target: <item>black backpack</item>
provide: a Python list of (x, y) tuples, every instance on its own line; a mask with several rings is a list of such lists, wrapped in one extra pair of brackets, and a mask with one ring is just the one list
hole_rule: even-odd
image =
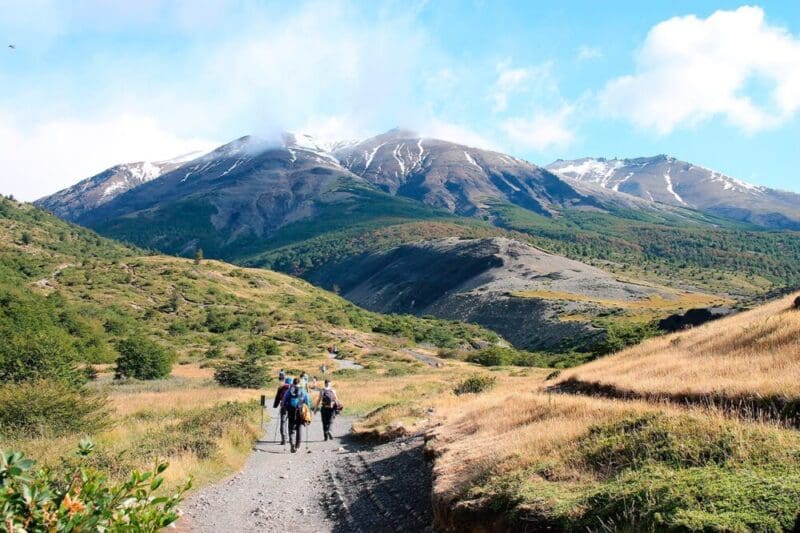
[(327, 408), (331, 408), (335, 407), (334, 396), (333, 390), (325, 389), (321, 392), (322, 398), (322, 407)]

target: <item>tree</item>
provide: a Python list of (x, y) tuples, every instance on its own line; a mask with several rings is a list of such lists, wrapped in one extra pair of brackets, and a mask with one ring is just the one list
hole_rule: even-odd
[(27, 232), (23, 232), (21, 236), (21, 241), (23, 245), (29, 245), (32, 241), (31, 234)]
[(204, 257), (202, 248), (197, 248), (194, 255), (194, 261), (195, 265), (199, 265), (202, 261)]
[(252, 389), (256, 389), (264, 387), (271, 379), (267, 369), (260, 360), (258, 356), (250, 355), (246, 355), (244, 358), (221, 365), (215, 371), (214, 378), (220, 385), (228, 387), (236, 387)]
[(142, 336), (136, 335), (122, 340), (118, 345), (119, 356), (115, 373), (115, 379), (132, 378), (144, 380), (160, 379), (168, 376), (170, 372), (175, 359), (174, 354), (168, 351), (156, 343)]

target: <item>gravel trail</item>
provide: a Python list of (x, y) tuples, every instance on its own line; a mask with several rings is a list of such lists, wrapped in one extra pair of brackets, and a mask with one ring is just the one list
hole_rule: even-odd
[(324, 442), (318, 414), (310, 427), (307, 452), (305, 443), (298, 453), (292, 454), (273, 439), (277, 417), (273, 416), (262, 440), (258, 441), (243, 470), (230, 478), (203, 489), (186, 500), (182, 507), (184, 516), (176, 526), (180, 532), (319, 532), (428, 531), (432, 520), (430, 504), (430, 469), (423, 458), (421, 438), (409, 438), (375, 446), (360, 444), (348, 437), (354, 417), (337, 417), (334, 426), (334, 440)]

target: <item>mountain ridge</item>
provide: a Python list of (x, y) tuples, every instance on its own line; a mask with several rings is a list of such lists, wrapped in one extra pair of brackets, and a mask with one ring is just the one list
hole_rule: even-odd
[(583, 158), (572, 160), (559, 159), (548, 165), (548, 169), (560, 175), (607, 189), (674, 206), (695, 209), (726, 218), (774, 229), (800, 230), (800, 194), (748, 183), (708, 168), (681, 160), (665, 154), (655, 156), (619, 159), (615, 158)]

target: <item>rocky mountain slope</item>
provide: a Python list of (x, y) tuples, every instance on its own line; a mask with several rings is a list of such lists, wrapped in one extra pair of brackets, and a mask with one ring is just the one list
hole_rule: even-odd
[(107, 169), (100, 173), (85, 179), (70, 187), (38, 201), (37, 205), (53, 213), (61, 218), (69, 220), (77, 220), (86, 213), (112, 200), (118, 196), (126, 192), (176, 169), (190, 161), (203, 155), (199, 152), (193, 152), (166, 161), (146, 162), (137, 162), (117, 165)]
[(664, 155), (631, 159), (586, 158), (568, 161), (558, 160), (546, 167), (550, 170), (562, 176), (597, 185), (613, 191), (626, 193), (649, 201), (701, 210), (722, 217), (777, 229), (800, 229), (800, 194), (792, 193), (749, 184), (712, 170)]
[(597, 268), (552, 254), (508, 238), (472, 239), (448, 238), (402, 245), (384, 252), (363, 255), (319, 269), (308, 278), (314, 283), (329, 288), (336, 286), (344, 297), (367, 309), (388, 313), (410, 313), (478, 323), (498, 332), (517, 346), (532, 349), (555, 349), (569, 339), (570, 347), (586, 346), (597, 340), (602, 330), (590, 324), (599, 314), (631, 305), (645, 308), (658, 302), (668, 302), (664, 308), (685, 306), (684, 295), (660, 287), (623, 281)]
[(471, 147), (438, 139), (423, 138), (410, 131), (397, 129), (335, 151), (335, 155), (347, 169), (391, 194), (408, 197), (459, 215), (470, 216), (487, 215), (491, 203), (505, 202), (517, 205), (541, 214), (552, 215), (564, 208), (577, 207), (599, 207), (602, 203), (581, 193), (564, 180), (544, 169), (523, 160), (500, 153)]

